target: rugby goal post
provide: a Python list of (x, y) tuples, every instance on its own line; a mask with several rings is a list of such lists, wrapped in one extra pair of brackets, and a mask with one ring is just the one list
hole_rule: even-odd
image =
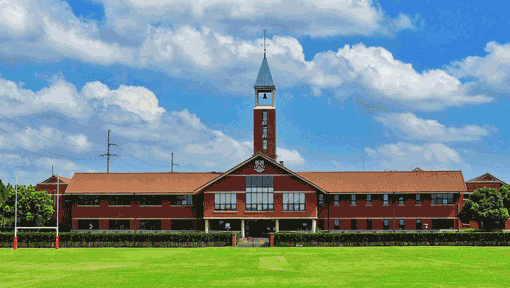
[(17, 224), (17, 177), (16, 180), (16, 184), (15, 188), (16, 192), (15, 201), (15, 227), (14, 246), (14, 250), (17, 250), (18, 243), (17, 234), (17, 229), (56, 229), (56, 237), (55, 248), (59, 250), (59, 240), (58, 231), (59, 229), (58, 224), (59, 220), (58, 216), (59, 204), (59, 177), (57, 174), (57, 202), (56, 209), (57, 207), (56, 227), (18, 227)]

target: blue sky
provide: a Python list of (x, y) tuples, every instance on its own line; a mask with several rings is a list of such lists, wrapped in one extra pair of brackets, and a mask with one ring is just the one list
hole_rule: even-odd
[(0, 161), (0, 179), (9, 183), (35, 184), (51, 176), (52, 164), (56, 174), (71, 178), (75, 172), (106, 172), (106, 159), (97, 156), (106, 152), (107, 130), (111, 128), (111, 153), (119, 155), (111, 160), (110, 172), (170, 172), (170, 159), (173, 152), (176, 172), (226, 171), (253, 154), (253, 87), (263, 56), (263, 29), (267, 29), (268, 61), (276, 87), (278, 159), (295, 171), (369, 171), (408, 170), (419, 167), (425, 170), (461, 170), (466, 180), (488, 172), (505, 181), (509, 181), (508, 93), (510, 89), (510, 45), (507, 37), (510, 24), (505, 13), (509, 5), (501, 2), (485, 3), (470, 1), (331, 1), (244, 1), (183, 1), (20, 0), (2, 2), (0, 20)]

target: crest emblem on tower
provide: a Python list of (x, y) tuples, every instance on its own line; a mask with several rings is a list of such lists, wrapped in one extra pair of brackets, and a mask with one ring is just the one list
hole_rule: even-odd
[(259, 173), (264, 172), (265, 170), (264, 160), (255, 160), (255, 168), (254, 170)]

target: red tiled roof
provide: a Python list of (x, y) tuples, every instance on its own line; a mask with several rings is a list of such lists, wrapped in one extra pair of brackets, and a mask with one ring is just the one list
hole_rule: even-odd
[[(466, 182), (496, 182), (501, 183), (504, 185), (508, 185), (505, 182), (497, 178), (489, 173), (487, 173), (472, 179)], [(484, 180), (488, 178), (493, 180)]]
[(346, 193), (371, 193), (394, 192), (455, 192), (466, 191), (466, 187), (464, 181), (461, 171), (421, 171), (409, 172), (404, 172), (294, 172), (298, 175), (314, 183), (328, 192), (333, 193), (343, 192)]
[[(52, 184), (57, 183), (57, 177), (58, 176), (53, 175), (40, 183), (37, 184)], [(67, 183), (69, 184), (72, 180), (72, 178), (63, 177), (59, 176), (58, 178), (60, 181), (60, 183)]]
[(199, 187), (215, 178), (221, 176), (221, 174), (215, 173), (75, 173), (71, 183), (66, 190), (66, 194), (80, 194), (85, 193), (89, 194), (98, 193), (179, 193), (185, 194), (192, 193)]
[(62, 182), (67, 183), (71, 183), (72, 179), (72, 178), (61, 177), (57, 178)]

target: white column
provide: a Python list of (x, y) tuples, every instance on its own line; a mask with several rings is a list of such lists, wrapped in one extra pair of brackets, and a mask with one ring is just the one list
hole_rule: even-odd
[(242, 219), (241, 226), (241, 236), (244, 240), (245, 236), (245, 221), (246, 220)]
[(276, 232), (279, 232), (279, 219), (276, 219)]
[(205, 219), (205, 233), (209, 233), (209, 220), (207, 219)]
[(316, 219), (313, 219), (312, 222), (312, 233), (316, 233)]

